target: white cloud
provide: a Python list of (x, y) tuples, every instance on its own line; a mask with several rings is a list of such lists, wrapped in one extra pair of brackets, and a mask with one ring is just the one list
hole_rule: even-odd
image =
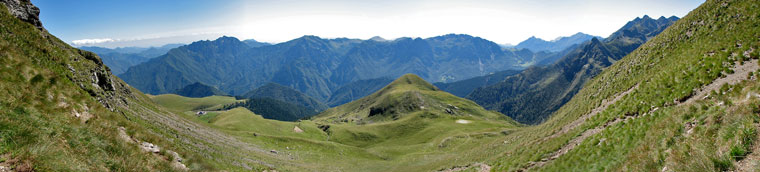
[(71, 42), (71, 45), (76, 47), (83, 46), (96, 46), (109, 48), (124, 47), (142, 47), (161, 46), (166, 44), (185, 43), (189, 43), (201, 40), (212, 40), (224, 35), (224, 33), (211, 31), (191, 32), (192, 30), (182, 31), (159, 33), (130, 38), (111, 38), (89, 39), (85, 39), (75, 40)]
[(110, 42), (114, 42), (118, 40), (116, 40), (109, 38), (103, 38), (99, 39), (86, 39), (74, 40), (72, 41), (73, 45), (77, 46), (88, 45), (104, 43)]

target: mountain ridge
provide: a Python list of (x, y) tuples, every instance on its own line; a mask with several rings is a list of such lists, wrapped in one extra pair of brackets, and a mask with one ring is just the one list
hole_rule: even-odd
[(509, 76), (499, 83), (483, 87), (477, 88), (465, 97), (489, 109), (501, 112), (522, 123), (536, 124), (544, 120), (566, 102), (570, 100), (585, 83), (604, 69), (634, 50), (640, 45), (658, 34), (678, 18), (671, 18), (658, 21), (647, 17), (632, 20), (604, 40), (594, 38), (578, 46), (556, 62), (549, 66), (530, 67), (516, 75)]
[(593, 38), (602, 38), (600, 37), (591, 35), (579, 32), (569, 36), (564, 36), (553, 39), (555, 40), (547, 41), (533, 36), (517, 44), (514, 48), (523, 49), (528, 49), (535, 52), (546, 51), (554, 52), (558, 52), (563, 50), (575, 44), (579, 44), (592, 39)]
[[(223, 37), (214, 41), (200, 41), (171, 50), (165, 55), (132, 67), (119, 76), (135, 87), (150, 94), (161, 94), (195, 82), (202, 82), (218, 88), (233, 95), (238, 95), (269, 82), (273, 82), (293, 88), (323, 102), (328, 101), (330, 95), (342, 86), (355, 81), (385, 77), (398, 77), (406, 73), (416, 73), (426, 79), (436, 81), (448, 81), (461, 79), (507, 68), (518, 69), (525, 65), (545, 59), (549, 54), (535, 54), (527, 50), (503, 50), (499, 45), (484, 39), (467, 35), (450, 34), (426, 39), (401, 38), (391, 41), (376, 41), (341, 38), (327, 39), (307, 35), (293, 40), (277, 44), (259, 47), (250, 47), (239, 41)], [(234, 48), (222, 45), (225, 38), (235, 42)]]

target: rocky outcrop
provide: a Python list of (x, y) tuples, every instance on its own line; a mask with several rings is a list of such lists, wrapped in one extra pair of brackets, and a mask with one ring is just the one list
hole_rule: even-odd
[(40, 20), (39, 19), (40, 9), (35, 6), (28, 0), (0, 0), (0, 3), (4, 4), (8, 9), (11, 14), (23, 21), (30, 23), (36, 27), (41, 30), (45, 30)]

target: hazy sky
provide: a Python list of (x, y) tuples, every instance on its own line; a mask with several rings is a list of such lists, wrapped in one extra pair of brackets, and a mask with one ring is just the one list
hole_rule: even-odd
[(274, 43), (286, 41), (305, 35), (314, 35), (326, 38), (344, 37), (366, 39), (377, 35), (391, 40), (400, 37), (429, 37), (453, 33), (468, 34), (481, 37), (502, 44), (516, 44), (532, 36), (548, 40), (581, 32), (606, 37), (628, 21), (646, 14), (654, 18), (661, 16), (674, 16), (682, 17), (705, 1), (703, 0), (646, 0), (624, 1), (602, 0), (441, 0), (373, 0), (369, 1), (349, 0), (192, 0), (64, 0), (32, 0), (41, 10), (41, 19), (45, 27), (54, 35), (75, 46), (96, 45), (109, 47), (122, 46), (155, 46), (170, 43), (187, 43), (198, 40), (213, 39), (223, 35)]

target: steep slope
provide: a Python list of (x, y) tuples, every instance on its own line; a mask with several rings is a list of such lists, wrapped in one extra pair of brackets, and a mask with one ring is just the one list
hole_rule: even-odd
[(548, 41), (538, 38), (534, 36), (527, 39), (519, 43), (513, 48), (522, 49), (527, 49), (536, 52), (544, 51), (557, 52), (561, 51), (572, 46), (576, 44), (580, 44), (595, 38), (601, 39), (601, 37), (590, 35), (580, 32), (573, 35), (565, 37), (560, 37), (552, 41)]
[[(302, 106), (308, 108), (315, 113), (320, 112), (328, 108), (328, 106), (313, 98), (298, 91), (288, 87), (274, 83), (269, 83), (246, 93), (239, 97), (250, 99), (256, 99), (269, 98), (293, 104)], [(259, 112), (253, 111), (257, 113)]]
[(516, 75), (508, 77), (501, 82), (474, 90), (467, 97), (488, 109), (497, 110), (522, 123), (535, 124), (542, 121), (573, 97), (588, 80), (639, 46), (677, 20), (677, 17), (654, 19), (644, 16), (644, 18), (638, 18), (630, 22), (603, 41), (596, 38), (579, 46), (554, 64), (549, 66), (529, 68)]
[(327, 104), (332, 107), (344, 104), (353, 101), (371, 94), (379, 90), (393, 81), (393, 79), (384, 77), (382, 78), (372, 79), (355, 81), (344, 85), (334, 91), (328, 100)]
[(165, 55), (152, 59), (147, 62), (131, 67), (124, 73), (118, 76), (134, 87), (147, 93), (152, 94), (168, 93), (175, 90), (196, 82), (201, 82), (219, 88), (224, 91), (230, 92), (216, 84), (226, 77), (226, 69), (233, 65), (234, 54), (241, 52), (249, 47), (235, 38), (227, 37), (222, 37), (213, 41), (200, 41), (171, 50)]
[(227, 94), (213, 87), (197, 82), (196, 83), (188, 85), (180, 89), (176, 90), (171, 93), (179, 95), (181, 96), (198, 98), (203, 97), (218, 95), (221, 96), (227, 95)]
[(29, 1), (1, 0), (0, 7), (0, 62), (0, 94), (0, 117), (0, 169), (15, 171), (175, 171), (190, 170), (203, 171), (226, 170), (236, 171), (245, 170), (262, 170), (286, 167), (299, 168), (287, 162), (285, 156), (269, 154), (258, 146), (249, 144), (207, 126), (198, 124), (152, 103), (149, 98), (111, 74), (96, 54), (71, 47), (35, 24), (40, 21), (24, 22), (31, 19), (35, 21), (38, 10)]
[(524, 141), (513, 143), (509, 146), (494, 146), (510, 153), (493, 160), (494, 169), (498, 171), (611, 171), (623, 169), (634, 171), (755, 171), (760, 168), (743, 166), (746, 157), (752, 157), (756, 149), (758, 130), (758, 94), (760, 90), (757, 59), (760, 46), (759, 7), (754, 1), (708, 1), (658, 35), (590, 80), (583, 89), (544, 123), (504, 139), (509, 141), (518, 137)]

